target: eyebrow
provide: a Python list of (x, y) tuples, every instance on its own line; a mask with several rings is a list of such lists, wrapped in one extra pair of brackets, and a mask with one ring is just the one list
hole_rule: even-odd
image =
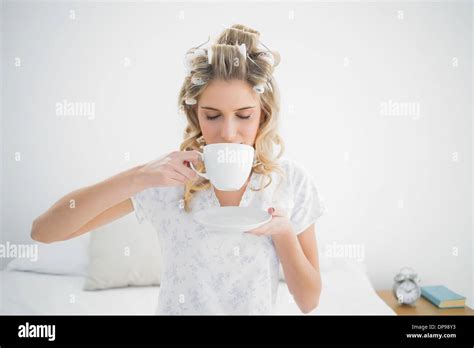
[[(221, 111), (221, 110), (214, 108), (206, 106), (201, 106), (202, 109), (205, 109), (217, 111)], [(234, 110), (235, 111), (239, 111), (252, 108), (254, 108), (257, 106), (246, 106), (248, 107), (244, 107)]]

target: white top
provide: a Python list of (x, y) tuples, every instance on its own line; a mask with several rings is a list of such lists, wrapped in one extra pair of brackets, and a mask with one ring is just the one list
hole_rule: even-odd
[[(190, 203), (191, 213), (184, 211), (184, 185), (172, 187), (155, 187), (144, 190), (131, 197), (139, 224), (146, 220), (152, 223), (158, 234), (162, 251), (162, 270), (160, 292), (156, 314), (272, 314), (276, 302), (279, 276), (279, 259), (271, 236), (259, 236), (243, 233), (234, 233), (230, 234), (209, 232), (200, 224), (193, 220), (193, 214), (203, 209), (220, 206), (213, 188), (195, 193)], [(249, 187), (260, 188), (261, 174), (253, 173), (240, 203), (241, 207), (251, 206), (266, 210), (270, 207), (278, 206), (285, 209), (296, 234), (303, 232), (321, 216), (325, 209), (311, 175), (302, 166), (291, 160), (281, 158), (280, 164), (288, 179), (283, 179), (276, 172), (272, 173), (273, 183), (262, 191), (252, 191)], [(264, 178), (264, 184), (269, 179)]]

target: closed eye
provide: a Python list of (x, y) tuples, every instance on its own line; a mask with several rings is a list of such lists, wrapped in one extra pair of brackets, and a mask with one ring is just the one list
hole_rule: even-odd
[[(208, 120), (214, 120), (220, 116), (221, 115), (218, 115), (214, 116), (206, 116)], [(241, 119), (248, 119), (252, 116), (250, 115), (246, 116), (238, 115), (237, 116)]]

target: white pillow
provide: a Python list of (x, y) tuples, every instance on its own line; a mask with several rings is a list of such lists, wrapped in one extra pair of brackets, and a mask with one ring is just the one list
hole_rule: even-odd
[(37, 242), (33, 243), (37, 249), (37, 260), (32, 260), (25, 258), (16, 258), (9, 262), (5, 268), (5, 270), (27, 271), (39, 273), (86, 276), (87, 272), (88, 253), (90, 237), (89, 234), (85, 234), (69, 240), (47, 244)]
[(88, 269), (88, 274), (84, 283), (84, 290), (94, 290), (134, 286), (145, 286), (160, 285), (161, 273), (161, 251), (157, 233), (150, 223), (138, 224), (134, 214), (130, 214), (122, 218), (91, 232), (90, 253)]

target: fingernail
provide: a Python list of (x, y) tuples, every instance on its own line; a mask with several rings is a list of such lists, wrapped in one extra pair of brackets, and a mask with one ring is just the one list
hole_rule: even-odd
[(271, 208), (270, 209), (270, 214), (273, 214), (275, 210), (273, 207)]

